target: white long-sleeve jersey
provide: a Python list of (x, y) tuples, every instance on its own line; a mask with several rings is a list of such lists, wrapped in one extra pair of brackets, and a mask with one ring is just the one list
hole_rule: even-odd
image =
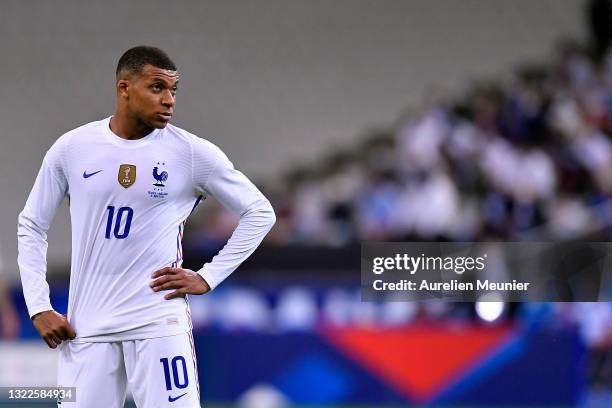
[(190, 327), (188, 304), (184, 298), (165, 300), (163, 296), (170, 291), (153, 292), (150, 286), (152, 273), (160, 268), (180, 266), (182, 261), (181, 240), (186, 219), (202, 197), (211, 195), (240, 217), (239, 224), (224, 248), (198, 272), (213, 289), (243, 262), (256, 248), (273, 225), (275, 218), (271, 205), (258, 189), (240, 172), (236, 170), (223, 152), (213, 144), (172, 125), (156, 130), (140, 140), (124, 140), (111, 132), (109, 118), (84, 125), (61, 136), (46, 154), (32, 190), (18, 221), (19, 265), (24, 294), (30, 317), (44, 310), (52, 310), (46, 274), (47, 231), (62, 200), (68, 196), (70, 206), (72, 246), (68, 317), (77, 334), (77, 341), (116, 341), (159, 337), (187, 332)]

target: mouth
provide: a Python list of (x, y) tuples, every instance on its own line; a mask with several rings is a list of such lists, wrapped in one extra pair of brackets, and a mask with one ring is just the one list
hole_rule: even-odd
[(170, 113), (158, 113), (157, 115), (160, 120), (164, 122), (167, 122), (171, 120), (172, 114)]

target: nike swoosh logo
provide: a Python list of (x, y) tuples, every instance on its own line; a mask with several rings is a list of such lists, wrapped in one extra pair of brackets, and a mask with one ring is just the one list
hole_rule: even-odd
[(174, 398), (171, 396), (168, 397), (168, 401), (172, 403), (173, 402), (174, 402), (187, 394), (189, 392), (187, 392)]
[(100, 170), (92, 173), (87, 174), (84, 170), (83, 177), (84, 178), (88, 178), (103, 171), (104, 170)]

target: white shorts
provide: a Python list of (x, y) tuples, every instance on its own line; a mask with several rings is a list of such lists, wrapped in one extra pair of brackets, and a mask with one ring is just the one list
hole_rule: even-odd
[(68, 341), (61, 344), (58, 368), (58, 386), (67, 387), (76, 387), (76, 402), (58, 401), (58, 408), (123, 408), (128, 384), (138, 408), (200, 408), (200, 401), (196, 359), (191, 332), (179, 335), (149, 339), (103, 343), (101, 342), (77, 343)]

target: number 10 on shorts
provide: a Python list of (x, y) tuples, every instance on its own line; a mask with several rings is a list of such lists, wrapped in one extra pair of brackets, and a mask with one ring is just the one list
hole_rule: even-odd
[[(172, 384), (179, 389), (183, 389), (187, 387), (189, 383), (186, 363), (184, 358), (181, 356), (177, 356), (172, 359), (169, 365), (169, 358), (161, 358), (160, 361), (162, 363), (164, 371), (166, 388), (168, 391), (172, 391)], [(181, 367), (179, 370), (179, 361)]]

